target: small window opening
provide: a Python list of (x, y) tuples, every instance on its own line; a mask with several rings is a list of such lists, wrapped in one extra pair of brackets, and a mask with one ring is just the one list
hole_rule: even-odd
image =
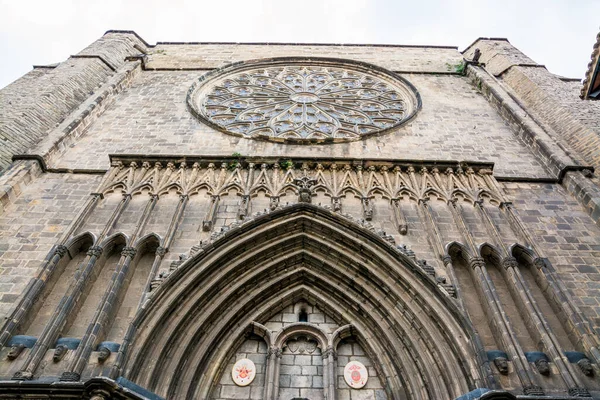
[(298, 318), (299, 322), (308, 322), (308, 315), (306, 311), (304, 310), (300, 310)]

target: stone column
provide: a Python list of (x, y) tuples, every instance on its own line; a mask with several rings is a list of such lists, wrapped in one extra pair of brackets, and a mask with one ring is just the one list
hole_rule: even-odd
[(72, 361), (67, 369), (61, 376), (60, 381), (78, 381), (84, 369), (93, 350), (101, 336), (105, 334), (105, 330), (109, 320), (113, 315), (115, 310), (118, 306), (117, 302), (124, 283), (129, 274), (129, 270), (137, 252), (136, 248), (132, 247), (149, 219), (158, 200), (158, 195), (152, 194), (129, 240), (130, 245), (124, 248), (121, 253), (121, 258), (112, 277), (111, 282), (107, 288), (101, 301), (73, 357)]
[[(525, 394), (538, 394), (543, 393), (540, 387), (535, 384), (535, 378), (530, 369), (523, 351), (519, 344), (515, 334), (504, 312), (495, 287), (487, 271), (484, 260), (479, 257), (473, 257), (470, 261), (470, 265), (475, 283), (477, 284), (479, 293), (483, 294), (482, 304), (487, 315), (489, 321), (495, 329), (491, 329), (495, 334), (496, 341), (509, 356), (513, 364), (516, 373), (522, 385)], [(456, 223), (472, 252), (477, 255), (478, 251), (473, 239), (460, 210), (460, 206), (454, 200), (451, 204), (451, 211)]]
[(580, 390), (584, 386), (573, 372), (570, 365), (564, 355), (564, 349), (562, 349), (559, 342), (551, 330), (548, 323), (539, 308), (519, 269), (518, 262), (514, 257), (510, 256), (501, 236), (493, 222), (482, 201), (476, 201), (475, 205), (483, 220), (489, 233), (494, 239), (497, 245), (502, 251), (504, 258), (502, 261), (502, 274), (509, 287), (514, 298), (527, 313), (528, 319), (528, 328), (550, 356), (558, 370), (560, 376), (564, 382), (567, 388)]
[(47, 351), (56, 341), (65, 324), (83, 289), (85, 281), (91, 272), (97, 260), (102, 255), (103, 249), (98, 246), (93, 246), (87, 251), (88, 261), (84, 268), (76, 274), (75, 281), (70, 287), (59, 303), (40, 336), (31, 350), (20, 371), (17, 371), (13, 377), (14, 380), (28, 380), (32, 379), (34, 373)]
[(276, 347), (274, 350), (273, 368), (272, 379), (272, 391), (271, 396), (272, 394), (271, 400), (277, 400), (279, 397), (279, 381), (280, 369), (282, 354), (282, 349)]
[[(163, 240), (163, 244), (156, 249), (155, 256), (150, 273), (146, 281), (144, 292), (141, 297), (137, 307), (137, 315), (148, 297), (152, 289), (152, 285), (156, 278), (161, 263), (171, 244), (178, 227), (180, 223), (190, 197), (186, 194), (181, 194), (180, 200), (171, 220), (165, 236)], [(131, 322), (124, 337), (114, 362), (109, 373), (109, 377), (113, 379), (117, 377), (125, 359), (128, 346), (137, 331), (137, 327)]]
[(87, 262), (83, 268), (79, 268), (75, 275), (74, 280), (61, 300), (55, 310), (52, 316), (28, 356), (21, 369), (14, 374), (13, 379), (18, 380), (30, 380), (46, 352), (56, 341), (85, 286), (88, 278), (103, 250), (99, 245), (103, 241), (118, 219), (129, 202), (132, 197), (128, 194), (124, 194), (123, 198), (112, 214), (104, 229), (98, 238), (95, 245), (90, 248), (87, 253), (88, 257)]
[(533, 265), (540, 271), (550, 288), (546, 291), (556, 296), (553, 301), (563, 312), (568, 321), (561, 321), (567, 332), (572, 331), (575, 335), (583, 348), (593, 359), (596, 364), (600, 364), (600, 356), (599, 343), (595, 334), (591, 327), (589, 322), (573, 301), (562, 281), (558, 278), (555, 271), (550, 262), (543, 254), (542, 250), (537, 245), (522, 222), (520, 220), (511, 202), (502, 202), (501, 207), (507, 217), (510, 224), (513, 229), (520, 237), (524, 244), (529, 246), (533, 250), (536, 257), (533, 261)]
[(326, 350), (322, 353), (323, 363), (323, 370), (324, 392), (326, 400), (336, 400), (336, 371), (337, 355), (335, 350), (332, 346), (328, 346)]
[(109, 318), (112, 314), (119, 292), (127, 274), (130, 265), (136, 253), (136, 249), (132, 247), (125, 247), (121, 253), (121, 259), (117, 267), (117, 272), (113, 276), (113, 280), (111, 284), (104, 295), (101, 303), (98, 307), (92, 321), (89, 325), (81, 342), (75, 351), (75, 354), (67, 370), (63, 372), (60, 378), (61, 381), (79, 381), (83, 370), (93, 349), (99, 338), (103, 333)]
[(274, 393), (275, 385), (275, 379), (279, 379), (275, 374), (276, 364), (278, 363), (277, 359), (281, 357), (281, 349), (273, 346), (269, 348), (267, 356), (267, 361), (265, 373), (265, 377), (263, 397), (266, 400), (275, 400), (278, 394)]

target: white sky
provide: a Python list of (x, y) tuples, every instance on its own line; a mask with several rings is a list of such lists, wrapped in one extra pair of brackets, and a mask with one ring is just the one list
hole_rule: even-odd
[(32, 66), (59, 62), (78, 52), (110, 29), (134, 30), (150, 44), (161, 41), (236, 41), (367, 43), (453, 45), (463, 49), (478, 37), (504, 37), (538, 63), (546, 65), (551, 72), (572, 78), (582, 78), (587, 68), (595, 38), (600, 28), (600, 0), (507, 0), (495, 1), (473, 0), (434, 1), (374, 0), (204, 0), (189, 1), (129, 0), (46, 0), (42, 1), (0, 0), (0, 88), (5, 86), (30, 70)]

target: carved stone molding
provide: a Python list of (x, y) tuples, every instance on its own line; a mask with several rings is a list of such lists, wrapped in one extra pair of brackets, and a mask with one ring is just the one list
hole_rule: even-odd
[[(262, 191), (271, 199), (270, 209), (276, 208), (280, 197), (293, 187), (298, 195), (317, 187), (332, 199), (333, 211), (341, 211), (340, 199), (350, 192), (363, 199), (366, 217), (373, 197), (376, 193), (389, 200), (402, 198), (427, 200), (429, 195), (434, 194), (440, 199), (448, 201), (458, 194), (474, 202), (483, 194), (501, 204), (502, 200), (494, 187), (488, 185), (490, 176), (479, 174), (478, 170), (491, 168), (490, 164), (473, 162), (471, 168), (476, 172), (467, 179), (458, 179), (457, 174), (440, 174), (435, 171), (442, 167), (454, 172), (460, 169), (457, 165), (466, 163), (461, 161), (433, 164), (409, 162), (394, 160), (347, 160), (304, 158), (281, 160), (276, 158), (264, 159), (259, 169), (251, 167), (254, 163), (243, 158), (203, 158), (183, 156), (177, 159), (154, 157), (146, 158), (153, 167), (145, 169), (138, 165), (145, 163), (140, 159), (123, 158), (123, 163), (130, 166), (108, 171), (109, 178), (102, 185), (98, 192), (105, 192), (117, 187), (122, 188), (127, 193), (132, 193), (141, 187), (146, 187), (153, 193), (162, 193), (173, 187), (177, 187), (181, 195), (190, 195), (204, 187), (216, 199), (234, 189), (239, 196), (253, 197)], [(161, 167), (169, 163), (174, 164), (173, 170)], [(416, 166), (420, 170), (418, 179), (414, 178)], [(113, 161), (119, 156), (112, 156)], [(286, 169), (280, 166), (285, 163)]]

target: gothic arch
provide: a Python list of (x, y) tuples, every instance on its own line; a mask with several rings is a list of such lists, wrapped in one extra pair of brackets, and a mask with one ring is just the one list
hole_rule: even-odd
[(470, 324), (457, 307), (414, 262), (373, 232), (342, 216), (306, 203), (301, 203), (266, 214), (237, 226), (201, 249), (174, 271), (153, 294), (133, 322), (137, 333), (131, 344), (122, 348), (128, 357), (122, 372), (125, 377), (168, 398), (208, 398), (218, 372), (242, 334), (257, 321), (258, 326), (278, 309), (299, 299), (311, 301), (336, 319), (340, 326), (352, 325), (338, 333), (343, 334), (349, 329), (360, 338), (387, 387), (389, 398), (453, 398), (488, 383), (476, 360), (479, 351), (472, 346), (474, 333)]

